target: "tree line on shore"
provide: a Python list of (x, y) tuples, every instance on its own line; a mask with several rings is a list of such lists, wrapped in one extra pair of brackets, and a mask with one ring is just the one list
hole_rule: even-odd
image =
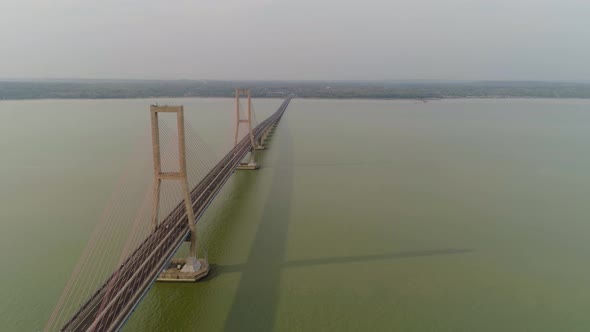
[(425, 99), (460, 98), (590, 98), (590, 82), (508, 82), (492, 81), (470, 82), (414, 81), (398, 82), (382, 81), (232, 81), (178, 80), (174, 81), (114, 80), (40, 80), (0, 81), (0, 99), (95, 99), (167, 97), (231, 97), (236, 87), (247, 87), (251, 89), (253, 97), (262, 98), (282, 98), (288, 95), (294, 95), (301, 98), (366, 99)]

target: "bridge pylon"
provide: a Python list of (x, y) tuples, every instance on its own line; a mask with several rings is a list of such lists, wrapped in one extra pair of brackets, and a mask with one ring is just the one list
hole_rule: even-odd
[[(188, 183), (186, 163), (186, 151), (184, 119), (184, 111), (183, 106), (161, 106), (153, 105), (150, 107), (151, 113), (151, 119), (152, 141), (154, 168), (154, 185), (153, 192), (154, 206), (152, 212), (152, 226), (155, 230), (158, 226), (158, 220), (160, 200), (160, 194), (161, 184), (163, 180), (177, 181), (181, 183), (187, 219), (190, 232), (190, 245), (189, 254), (181, 271), (194, 273), (201, 268), (201, 263), (197, 258), (197, 230)], [(160, 134), (158, 113), (175, 113), (177, 120), (178, 144), (178, 172), (162, 172), (160, 141)]]
[[(252, 106), (251, 93), (250, 89), (245, 89), (235, 88), (235, 105), (236, 121), (234, 141), (234, 146), (237, 146), (240, 125), (245, 124), (247, 127), (251, 145), (250, 158), (248, 163), (242, 163), (236, 168), (239, 170), (254, 170), (259, 168), (259, 166), (256, 162), (255, 157), (255, 151), (265, 149), (262, 144), (262, 140), (258, 141), (254, 138), (252, 119), (253, 111)], [(247, 97), (247, 108), (246, 117), (242, 118), (240, 111), (240, 99), (243, 95)]]

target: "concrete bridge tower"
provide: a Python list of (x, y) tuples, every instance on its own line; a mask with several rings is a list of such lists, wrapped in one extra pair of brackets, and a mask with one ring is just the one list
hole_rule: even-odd
[[(249, 136), (252, 149), (251, 149), (249, 162), (240, 164), (236, 169), (243, 170), (254, 170), (259, 168), (259, 166), (255, 160), (255, 151), (265, 149), (261, 143), (262, 139), (258, 141), (254, 138), (252, 119), (253, 113), (251, 95), (250, 89), (235, 89), (235, 105), (236, 121), (234, 141), (234, 146), (237, 146), (240, 126), (243, 124), (247, 126)], [(247, 97), (247, 106), (246, 117), (243, 119), (240, 111), (240, 99), (243, 95)]]
[[(152, 213), (152, 227), (155, 229), (158, 225), (158, 221), (161, 184), (163, 180), (177, 181), (181, 183), (187, 219), (190, 232), (190, 246), (189, 253), (184, 266), (181, 271), (194, 273), (201, 268), (201, 263), (197, 258), (197, 230), (194, 212), (192, 206), (187, 176), (185, 140), (184, 113), (183, 106), (159, 106), (151, 105), (151, 119), (152, 141), (154, 168), (154, 182), (153, 197), (155, 204)], [(175, 113), (177, 120), (178, 144), (178, 172), (162, 172), (160, 141), (160, 135), (158, 113)]]

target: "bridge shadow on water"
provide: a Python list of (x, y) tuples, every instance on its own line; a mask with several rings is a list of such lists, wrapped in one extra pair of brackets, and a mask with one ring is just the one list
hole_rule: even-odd
[(278, 300), (281, 266), (285, 255), (293, 185), (293, 175), (291, 165), (293, 158), (288, 124), (285, 120), (280, 126), (281, 134), (281, 144), (273, 172), (272, 183), (250, 251), (247, 263), (242, 266), (241, 270), (242, 274), (233, 303), (225, 323), (225, 331), (270, 331), (273, 327), (275, 312)]
[[(329, 162), (302, 162), (294, 163), (290, 166), (297, 167), (311, 167), (315, 168), (322, 167), (328, 167), (333, 168), (331, 167), (366, 166), (376, 166), (393, 165), (393, 160), (374, 160), (372, 161), (351, 161)], [(272, 166), (266, 166), (264, 165), (260, 168), (272, 168)]]
[[(317, 266), (323, 265), (336, 264), (354, 263), (375, 261), (410, 258), (415, 258), (433, 256), (439, 256), (459, 254), (466, 254), (476, 252), (472, 249), (450, 249), (425, 250), (419, 251), (408, 251), (388, 253), (355, 256), (335, 257), (317, 258), (289, 261), (281, 264), (279, 268), (291, 268)], [(214, 278), (222, 274), (229, 273), (243, 272), (246, 264), (222, 265), (212, 263), (210, 272), (207, 279)]]
[(293, 187), (293, 158), (288, 124), (286, 120), (281, 127), (281, 140), (276, 163), (272, 167), (274, 172), (271, 186), (248, 258), (247, 264), (223, 265), (212, 264), (210, 274), (205, 280), (210, 280), (221, 274), (240, 272), (241, 276), (233, 303), (226, 319), (224, 327), (225, 331), (273, 331), (280, 290), (281, 269), (324, 265), (422, 257), (461, 254), (466, 254), (475, 251), (470, 249), (449, 248), (434, 250), (411, 251), (344, 257), (333, 257), (298, 260), (284, 262), (285, 256)]

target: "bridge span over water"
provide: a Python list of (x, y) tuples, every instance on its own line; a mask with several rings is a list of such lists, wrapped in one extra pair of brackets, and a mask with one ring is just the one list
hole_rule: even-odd
[[(237, 111), (237, 127), (242, 122), (248, 122), (250, 134), (238, 141), (237, 136), (234, 148), (215, 165), (194, 188), (186, 191), (190, 201), (186, 199), (178, 204), (160, 223), (155, 222), (151, 233), (123, 262), (80, 308), (59, 329), (63, 331), (112, 331), (120, 329), (161, 273), (166, 268), (174, 254), (187, 239), (192, 237), (191, 254), (194, 256), (196, 231), (195, 224), (237, 168), (253, 166), (241, 164), (248, 153), (259, 147), (259, 145), (274, 128), (282, 117), (292, 98), (288, 97), (273, 114), (254, 128), (249, 120), (241, 120)], [(156, 176), (162, 179), (171, 178), (182, 178), (182, 167), (178, 174), (167, 174), (157, 170)], [(53, 330), (52, 322), (59, 313), (59, 303), (45, 330)], [(239, 94), (245, 91), (236, 91), (236, 101), (239, 101)], [(181, 144), (184, 144), (184, 138), (180, 134)], [(154, 149), (154, 155), (160, 154)]]

